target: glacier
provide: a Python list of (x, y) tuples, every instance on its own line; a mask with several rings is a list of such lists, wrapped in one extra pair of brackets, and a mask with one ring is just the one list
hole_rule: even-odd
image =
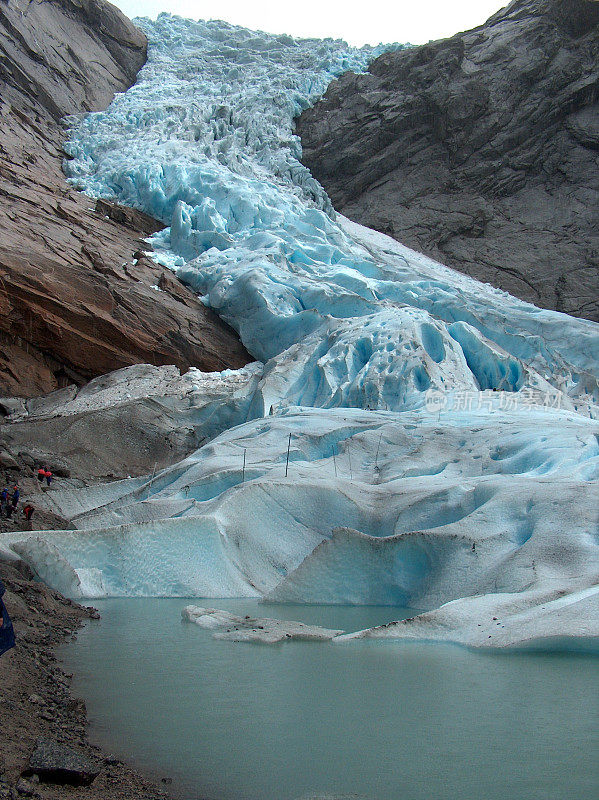
[[(148, 61), (133, 88), (117, 97), (107, 111), (90, 114), (72, 129), (65, 169), (76, 188), (140, 208), (169, 226), (151, 239), (157, 258), (168, 265), (238, 332), (245, 346), (258, 361), (267, 362), (295, 347), (294, 355), (317, 384), (328, 354), (322, 350), (315, 360), (312, 334), (321, 341), (332, 335), (341, 341), (339, 347), (350, 352), (346, 365), (332, 352), (327, 365), (340, 392), (330, 391), (326, 405), (362, 405), (373, 383), (383, 386), (366, 400), (373, 406), (382, 392), (393, 411), (423, 403), (423, 388), (445, 388), (444, 360), (459, 386), (515, 390), (547, 380), (567, 403), (572, 397), (582, 408), (599, 399), (596, 374), (599, 351), (595, 324), (539, 309), (454, 272), (391, 241), (336, 217), (324, 191), (300, 162), (301, 144), (293, 132), (293, 119), (323, 92), (330, 80), (349, 69), (363, 70), (380, 49), (350, 49), (343, 42), (293, 39), (248, 31), (225, 23), (198, 22), (162, 15), (154, 22), (140, 21), (150, 43)], [(278, 402), (324, 406), (282, 392)], [(420, 364), (405, 364), (406, 349), (419, 347)], [(367, 375), (369, 365), (376, 378), (391, 360), (397, 366), (373, 382)], [(366, 319), (373, 333), (356, 334)], [(345, 397), (343, 387), (354, 382), (353, 392)], [(413, 337), (405, 330), (411, 320), (414, 326)]]
[[(156, 259), (168, 266), (234, 329), (256, 362), (236, 388), (235, 403), (213, 388), (207, 400), (200, 399), (207, 379), (192, 376), (198, 406), (210, 411), (195, 415), (200, 437), (211, 440), (185, 459), (147, 478), (117, 481), (90, 488), (64, 484), (47, 496), (53, 510), (67, 518), (74, 530), (8, 535), (0, 544), (28, 560), (42, 578), (73, 596), (133, 596), (260, 597), (267, 601), (407, 605), (434, 615), (361, 635), (443, 639), (475, 646), (533, 646), (536, 641), (594, 641), (599, 627), (599, 526), (597, 483), (599, 479), (599, 329), (595, 323), (538, 308), (478, 282), (336, 214), (322, 188), (300, 162), (301, 144), (293, 132), (293, 118), (322, 94), (330, 81), (348, 69), (363, 70), (381, 48), (351, 49), (341, 41), (300, 40), (251, 31), (221, 22), (195, 22), (164, 14), (155, 21), (138, 20), (149, 39), (148, 61), (135, 86), (117, 97), (106, 111), (71, 120), (64, 167), (71, 184), (93, 196), (110, 198), (158, 217), (168, 226), (150, 239)], [(491, 634), (476, 615), (502, 608), (502, 638)], [(118, 390), (101, 402), (116, 402)], [(52, 413), (69, 414), (59, 403)]]

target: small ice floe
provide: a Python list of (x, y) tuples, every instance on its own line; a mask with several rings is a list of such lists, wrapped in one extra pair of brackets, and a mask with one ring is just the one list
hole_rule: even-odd
[(213, 630), (214, 638), (236, 641), (244, 641), (271, 644), (289, 640), (322, 641), (330, 640), (344, 631), (334, 630), (294, 621), (236, 616), (226, 611), (212, 608), (205, 608), (191, 605), (184, 608), (182, 612), (183, 621), (193, 622), (201, 627)]
[(547, 576), (542, 584), (527, 590), (485, 594), (459, 598), (430, 611), (406, 619), (337, 637), (337, 643), (356, 639), (393, 639), (449, 642), (472, 648), (525, 651), (599, 653), (599, 586), (594, 578), (584, 578), (566, 583)]

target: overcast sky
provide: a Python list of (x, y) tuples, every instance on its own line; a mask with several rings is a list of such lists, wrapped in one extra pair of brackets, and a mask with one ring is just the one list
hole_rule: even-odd
[(419, 44), (434, 39), (446, 37), (480, 24), (499, 9), (507, 4), (507, 0), (398, 0), (362, 0), (358, 3), (351, 0), (302, 0), (296, 5), (288, 0), (267, 1), (235, 0), (111, 0), (130, 17), (145, 16), (155, 18), (158, 13), (164, 11), (195, 19), (221, 19), (250, 28), (291, 35), (342, 38), (354, 45), (386, 43), (395, 41)]

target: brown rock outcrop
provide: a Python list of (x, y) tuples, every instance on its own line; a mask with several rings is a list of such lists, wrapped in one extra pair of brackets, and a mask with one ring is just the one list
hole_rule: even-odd
[(599, 7), (599, 2), (584, 0), (516, 0), (477, 29), (440, 41), (379, 56), (364, 75), (346, 74), (331, 84), (322, 100), (301, 115), (296, 126), (303, 145), (303, 161), (328, 192), (336, 209), (355, 221), (388, 234), (407, 245), (461, 271), (540, 306), (599, 321)]
[(0, 394), (36, 396), (73, 382), (80, 384), (94, 376), (136, 363), (174, 364), (183, 370), (193, 365), (207, 371), (241, 366), (251, 359), (233, 332), (165, 269), (154, 264), (143, 252), (151, 248), (141, 239), (161, 225), (134, 210), (102, 205), (68, 188), (61, 169), (63, 132), (59, 120), (66, 115), (106, 107), (114, 93), (130, 86), (146, 58), (146, 38), (117, 9), (102, 0), (2, 0), (0, 10)]

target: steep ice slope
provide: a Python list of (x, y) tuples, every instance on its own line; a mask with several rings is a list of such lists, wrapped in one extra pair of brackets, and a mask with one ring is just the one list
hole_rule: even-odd
[[(72, 132), (70, 172), (76, 184), (95, 194), (115, 197), (159, 216), (171, 227), (152, 239), (160, 259), (171, 266), (238, 330), (247, 349), (266, 363), (260, 383), (248, 383), (247, 423), (226, 431), (192, 455), (148, 480), (114, 482), (92, 490), (53, 492), (52, 502), (80, 531), (32, 534), (5, 540), (50, 581), (80, 594), (249, 595), (309, 602), (398, 603), (426, 609), (470, 596), (469, 603), (491, 607), (515, 592), (532, 611), (553, 591), (567, 593), (598, 582), (599, 548), (596, 500), (599, 464), (597, 409), (598, 329), (593, 323), (538, 309), (448, 269), (388, 239), (335, 216), (323, 192), (297, 160), (298, 142), (292, 135), (292, 117), (346, 67), (363, 67), (371, 53), (351, 51), (339, 42), (298, 41), (251, 32), (220, 23), (197, 23), (164, 16), (144, 24), (150, 43), (149, 59), (135, 88), (118, 97), (106, 113), (90, 115)], [(566, 623), (569, 635), (599, 633), (599, 595), (588, 595), (592, 622), (549, 612), (546, 632)], [(464, 639), (454, 616), (445, 638)], [(516, 624), (508, 641), (522, 641)]]
[[(348, 49), (342, 42), (301, 40), (252, 32), (222, 23), (196, 23), (162, 14), (156, 22), (141, 22), (149, 40), (149, 59), (133, 89), (115, 99), (108, 111), (90, 115), (73, 130), (68, 150), (73, 158), (64, 165), (74, 184), (88, 192), (142, 208), (170, 226), (151, 240), (166, 262), (240, 333), (243, 343), (258, 360), (279, 359), (272, 369), (279, 375), (288, 369), (290, 359), (306, 393), (294, 386), (269, 387), (268, 402), (387, 407), (396, 410), (418, 406), (427, 388), (444, 389), (451, 372), (450, 386), (518, 390), (548, 382), (561, 391), (597, 400), (598, 331), (592, 323), (541, 310), (445, 268), (383, 237), (377, 238), (349, 222), (337, 221), (325, 193), (298, 160), (301, 145), (293, 133), (293, 117), (323, 92), (331, 78), (350, 68), (362, 70), (377, 51)], [(325, 389), (317, 373), (325, 370), (329, 385)]]

